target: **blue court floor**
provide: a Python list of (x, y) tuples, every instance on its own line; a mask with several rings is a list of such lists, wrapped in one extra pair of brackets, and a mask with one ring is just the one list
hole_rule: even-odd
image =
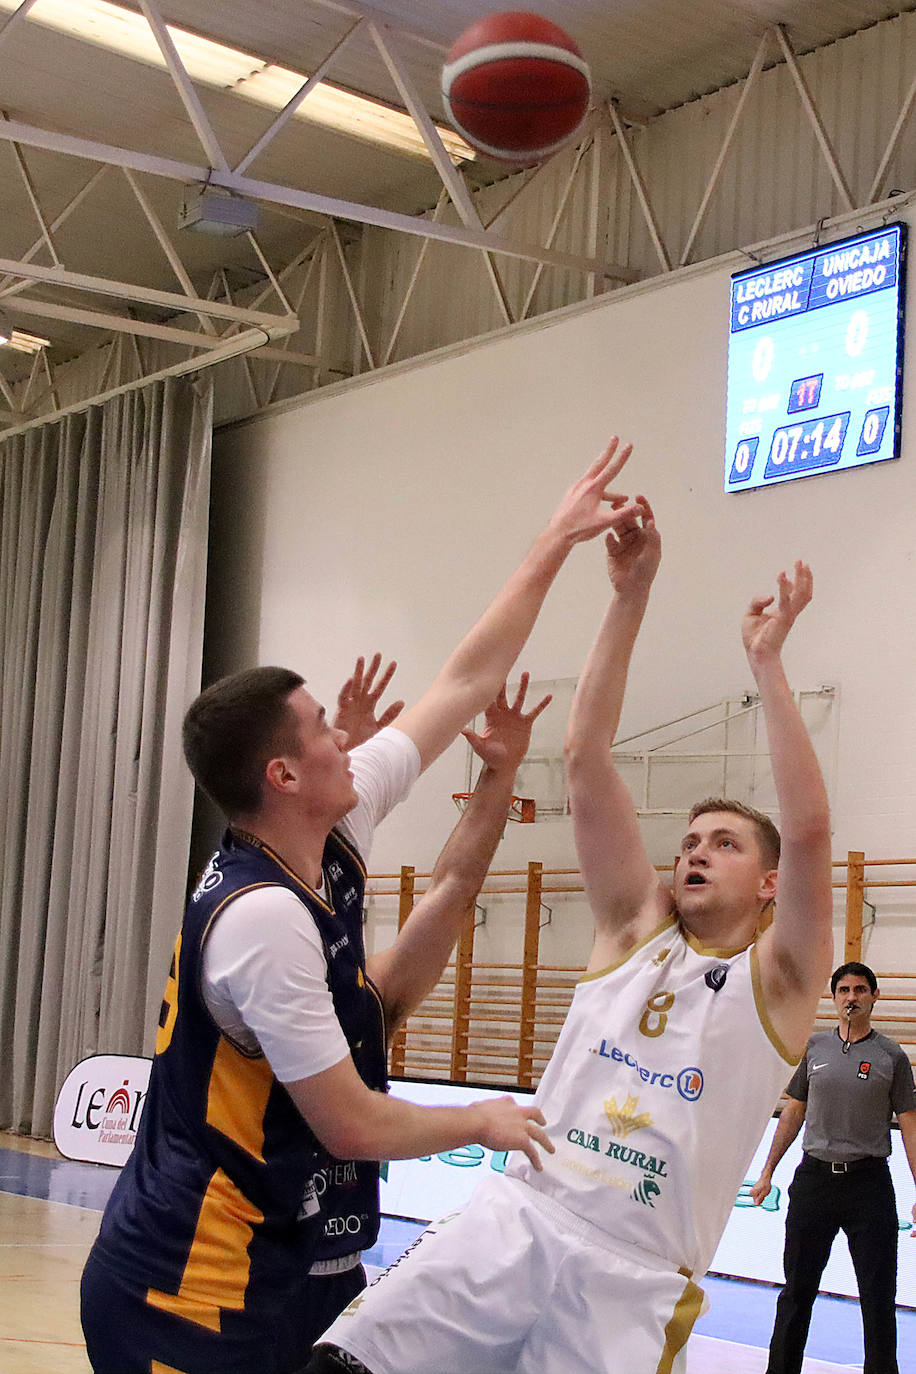
[[(55, 1160), (0, 1147), (0, 1191), (98, 1211), (102, 1210), (119, 1172), (106, 1166)], [(720, 1340), (765, 1348), (769, 1341), (778, 1290), (770, 1286), (708, 1275), (703, 1285), (710, 1299), (710, 1310), (696, 1323), (695, 1332)], [(861, 1328), (858, 1305), (854, 1300), (822, 1296), (816, 1301), (806, 1355), (822, 1361), (861, 1367), (863, 1356)], [(385, 1217), (377, 1245), (364, 1256), (367, 1266), (378, 1269), (391, 1264), (423, 1229), (418, 1223)], [(916, 1374), (916, 1310), (898, 1308), (898, 1358), (900, 1374)]]

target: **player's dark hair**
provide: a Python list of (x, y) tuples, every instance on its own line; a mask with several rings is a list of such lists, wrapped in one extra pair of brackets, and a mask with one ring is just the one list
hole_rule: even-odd
[(295, 718), (289, 706), (289, 695), (305, 682), (299, 674), (281, 667), (259, 667), (222, 678), (201, 693), (187, 711), (183, 725), (184, 755), (196, 782), (228, 818), (258, 810), (265, 767), (271, 757), (295, 751)]
[(735, 814), (751, 821), (755, 826), (762, 859), (768, 869), (774, 869), (778, 867), (781, 845), (779, 832), (772, 819), (762, 812), (741, 802), (729, 799), (716, 797), (708, 797), (695, 804), (690, 811), (689, 820), (691, 824), (698, 816), (712, 812), (723, 812)]
[(851, 961), (842, 965), (835, 970), (831, 978), (831, 995), (835, 995), (836, 989), (840, 979), (849, 974), (855, 974), (866, 979), (873, 995), (877, 992), (877, 981), (876, 976), (872, 970), (861, 962)]

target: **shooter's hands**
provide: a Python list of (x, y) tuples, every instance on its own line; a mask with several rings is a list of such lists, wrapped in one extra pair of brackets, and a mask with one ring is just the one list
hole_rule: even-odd
[(336, 712), (332, 723), (334, 729), (346, 731), (348, 751), (366, 741), (396, 718), (403, 708), (404, 702), (399, 700), (393, 703), (376, 719), (375, 711), (379, 700), (389, 683), (397, 667), (396, 661), (390, 662), (376, 685), (373, 680), (381, 665), (381, 653), (375, 653), (367, 671), (363, 655), (358, 658), (352, 674), (343, 685), (338, 695)]
[(750, 1195), (755, 1206), (760, 1206), (769, 1194), (772, 1188), (771, 1178), (768, 1174), (763, 1173), (752, 1187)]
[(556, 1150), (543, 1129), (545, 1118), (539, 1109), (530, 1105), (520, 1105), (507, 1095), (491, 1101), (474, 1103), (471, 1108), (480, 1115), (481, 1128), (477, 1136), (479, 1143), (495, 1151), (521, 1150), (525, 1153), (535, 1170), (539, 1171), (543, 1168), (537, 1146), (551, 1154)]
[[(795, 564), (793, 581), (784, 571), (778, 574), (778, 597), (754, 597), (742, 623), (742, 639), (751, 666), (768, 658), (778, 657), (784, 642), (797, 617), (810, 601), (813, 593), (813, 579), (809, 566), (798, 559)], [(768, 613), (766, 609), (775, 603), (775, 609)]]
[(648, 589), (658, 568), (661, 556), (661, 542), (650, 505), (644, 497), (637, 496), (634, 502), (612, 512), (613, 522), (606, 538), (609, 578), (617, 595), (633, 590)]
[(614, 435), (603, 454), (565, 494), (547, 526), (547, 532), (570, 545), (593, 538), (613, 527), (616, 513), (633, 508), (626, 496), (610, 491), (610, 485), (620, 472), (628, 459), (632, 450), (631, 443), (619, 448), (619, 439)]
[(513, 776), (528, 750), (533, 723), (553, 698), (546, 696), (526, 714), (523, 710), (529, 679), (528, 673), (522, 673), (514, 702), (509, 705), (504, 684), (495, 700), (486, 709), (484, 730), (480, 735), (468, 728), (462, 732), (484, 764), (494, 771), (511, 768)]

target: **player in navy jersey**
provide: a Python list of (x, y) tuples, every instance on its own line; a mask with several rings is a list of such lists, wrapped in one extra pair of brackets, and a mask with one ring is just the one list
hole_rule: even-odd
[(226, 679), (203, 692), (185, 717), (185, 752), (196, 780), (224, 812), (231, 825), (190, 900), (164, 995), (149, 1093), (135, 1149), (113, 1193), (83, 1278), (83, 1324), (95, 1374), (290, 1374), (304, 1364), (311, 1342), (363, 1284), (359, 1251), (373, 1240), (378, 1220), (377, 1161), (443, 1151), (470, 1142), (526, 1152), (535, 1168), (545, 1143), (539, 1110), (505, 1099), (463, 1108), (421, 1108), (384, 1094), (387, 1038), (436, 980), (495, 847), (532, 716), (498, 698), (483, 736), (474, 741), (486, 764), (474, 800), (439, 861), (433, 882), (390, 950), (366, 960), (362, 940), (363, 859), (375, 825), (471, 718), (495, 698), (527, 637), (548, 589), (573, 545), (626, 522), (634, 507), (607, 489), (628, 455), (614, 442), (567, 494), (517, 570), (417, 703), (349, 755), (349, 734), (333, 726), (298, 674), (285, 669), (257, 669)]

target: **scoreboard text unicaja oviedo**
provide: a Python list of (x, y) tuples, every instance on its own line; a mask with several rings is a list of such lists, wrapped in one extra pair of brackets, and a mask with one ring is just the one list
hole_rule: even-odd
[(740, 273), (732, 277), (727, 393), (725, 491), (745, 490), (827, 470), (838, 470), (899, 457), (902, 382), (906, 225), (896, 224)]

